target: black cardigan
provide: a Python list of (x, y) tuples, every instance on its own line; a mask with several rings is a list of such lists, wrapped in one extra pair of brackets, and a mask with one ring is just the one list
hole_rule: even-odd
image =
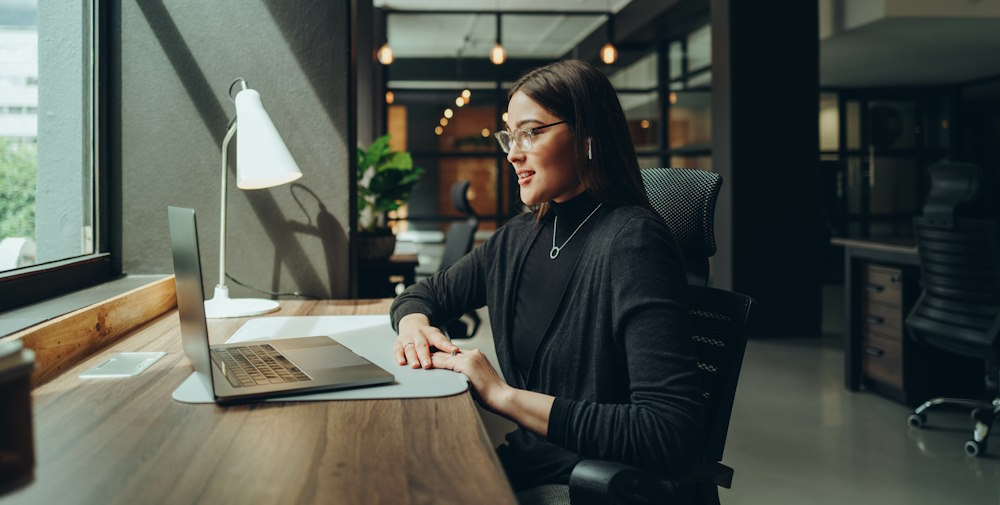
[(522, 428), (507, 436), (509, 444), (497, 450), (515, 490), (550, 482), (566, 483), (573, 466), (582, 458), (614, 460), (674, 475), (686, 474), (698, 460), (704, 434), (700, 385), (686, 304), (686, 281), (679, 252), (664, 223), (644, 208), (605, 206), (593, 217), (596, 221), (551, 324), (525, 381), (515, 369), (510, 331), (516, 283), (526, 253), (540, 229), (531, 214), (520, 215), (498, 230), (489, 240), (449, 268), (406, 290), (391, 306), (393, 328), (398, 330), (398, 320), (410, 313), (425, 313), (433, 325), (440, 325), (475, 307), (488, 306), (500, 367), (509, 385), (554, 396), (546, 440)]

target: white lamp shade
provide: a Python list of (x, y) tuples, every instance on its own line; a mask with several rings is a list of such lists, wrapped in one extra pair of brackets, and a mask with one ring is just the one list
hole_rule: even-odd
[(237, 116), (237, 187), (244, 190), (268, 188), (291, 182), (301, 177), (302, 173), (263, 107), (258, 92), (252, 89), (245, 89), (236, 94), (235, 101)]

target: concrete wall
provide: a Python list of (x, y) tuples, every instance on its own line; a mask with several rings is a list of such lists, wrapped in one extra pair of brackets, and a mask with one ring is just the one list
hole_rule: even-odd
[[(206, 292), (210, 293), (218, 278), (221, 144), (235, 107), (226, 94), (233, 78), (244, 77), (261, 95), (263, 104), (305, 175), (296, 183), (266, 190), (244, 191), (235, 188), (236, 139), (229, 148), (227, 271), (242, 282), (277, 292), (299, 291), (318, 296), (346, 297), (349, 293), (349, 231), (352, 226), (349, 203), (354, 196), (350, 178), (355, 140), (350, 79), (350, 2), (231, 0), (118, 0), (112, 3), (112, 29), (111, 122), (119, 124), (111, 133), (110, 160), (118, 170), (111, 184), (114, 197), (120, 200), (121, 262), (126, 274), (172, 273), (166, 214), (167, 205), (194, 207), (197, 213)], [(230, 283), (233, 296), (246, 296), (253, 293)]]

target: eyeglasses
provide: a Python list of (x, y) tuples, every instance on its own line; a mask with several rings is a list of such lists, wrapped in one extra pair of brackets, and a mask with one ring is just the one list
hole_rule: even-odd
[(541, 130), (553, 126), (565, 123), (565, 120), (535, 127), (518, 129), (513, 131), (503, 130), (496, 132), (494, 135), (504, 153), (510, 153), (512, 145), (516, 145), (519, 150), (523, 152), (527, 152), (531, 150), (533, 137)]

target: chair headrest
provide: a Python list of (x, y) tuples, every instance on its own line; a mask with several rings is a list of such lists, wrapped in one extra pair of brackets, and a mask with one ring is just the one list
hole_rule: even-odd
[(476, 215), (471, 206), (467, 198), (468, 189), (470, 185), (470, 181), (466, 180), (458, 180), (451, 187), (450, 194), (452, 203), (455, 209), (461, 213), (467, 215), (472, 216)]
[(923, 216), (933, 224), (941, 226), (952, 226), (960, 210), (974, 203), (980, 198), (982, 191), (982, 170), (978, 165), (945, 161), (934, 164), (928, 168), (931, 181), (930, 190), (923, 208)]

